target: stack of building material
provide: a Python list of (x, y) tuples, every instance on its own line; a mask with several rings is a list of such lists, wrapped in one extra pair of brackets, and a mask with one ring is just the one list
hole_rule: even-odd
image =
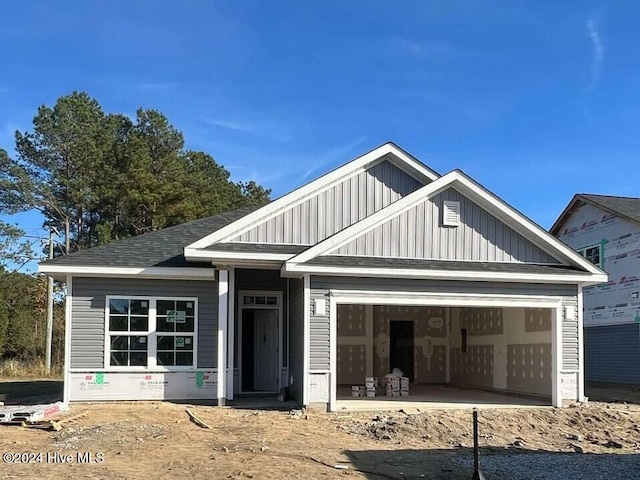
[(400, 380), (400, 396), (409, 396), (409, 378), (407, 377), (401, 377)]
[(68, 410), (68, 406), (62, 402), (55, 402), (57, 403), (26, 406), (9, 406), (0, 408), (0, 423), (6, 423), (23, 421), (28, 422), (43, 420), (54, 415)]
[(365, 395), (365, 391), (366, 391), (364, 386), (356, 385), (352, 387), (352, 397), (364, 397)]
[(400, 377), (391, 376), (387, 376), (385, 379), (385, 396), (396, 397), (400, 396)]
[(376, 397), (378, 388), (378, 377), (369, 376), (365, 377), (366, 397), (371, 398)]
[(7, 406), (5, 407), (0, 407), (0, 423), (7, 423), (12, 421), (12, 417), (14, 412), (18, 412), (25, 407), (19, 406)]

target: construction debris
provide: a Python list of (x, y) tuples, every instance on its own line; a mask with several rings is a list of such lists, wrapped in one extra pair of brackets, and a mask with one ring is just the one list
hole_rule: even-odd
[(57, 423), (61, 425), (65, 424), (72, 421), (77, 420), (77, 419), (85, 416), (85, 415), (89, 412), (85, 410), (85, 411), (66, 417), (59, 420), (57, 420)]
[(191, 421), (202, 428), (209, 429), (211, 429), (211, 427), (199, 418), (192, 412), (188, 409), (187, 408), (186, 412), (189, 416)]
[(0, 408), (0, 423), (4, 424), (21, 421), (28, 422), (35, 422), (43, 420), (54, 415), (68, 410), (68, 406), (62, 402), (54, 402), (56, 403), (27, 406), (21, 405), (11, 406), (7, 406)]

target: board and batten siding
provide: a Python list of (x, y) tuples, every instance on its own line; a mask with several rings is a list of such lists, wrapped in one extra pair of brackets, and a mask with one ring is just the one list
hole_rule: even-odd
[(346, 179), (342, 182), (313, 196), (299, 205), (289, 209), (237, 236), (224, 239), (224, 241), (241, 242), (313, 245), (325, 239), (343, 229), (363, 219), (423, 186), (420, 182), (385, 159), (365, 171)]
[[(485, 294), (540, 295), (563, 297), (563, 306), (575, 309), (574, 320), (567, 321), (563, 312), (562, 333), (562, 371), (578, 371), (578, 348), (579, 340), (577, 314), (577, 285), (535, 284), (491, 282), (447, 281), (396, 279), (317, 276), (311, 276), (311, 299), (324, 298), (328, 300), (330, 289), (344, 290), (417, 292)], [(312, 333), (311, 338), (311, 346), (312, 364), (311, 369), (325, 370), (330, 365), (329, 344), (329, 316), (315, 316), (311, 310)]]
[(289, 296), (290, 300), (289, 307), (289, 363), (290, 385), (290, 391), (294, 399), (301, 403), (303, 399), (304, 357), (304, 280), (291, 278), (289, 281)]
[(218, 281), (201, 281), (95, 278), (74, 277), (72, 285), (72, 306), (70, 356), (70, 368), (91, 370), (104, 369), (105, 329), (105, 303), (107, 295), (140, 296), (198, 297), (198, 329), (197, 348), (198, 368), (216, 368), (216, 360), (218, 309)]
[[(361, 256), (393, 257), (471, 261), (517, 262), (530, 263), (560, 263), (556, 259), (531, 242), (454, 189), (450, 188), (439, 194), (418, 204), (413, 207), (329, 254), (337, 254)], [(460, 224), (456, 227), (442, 226), (442, 206), (444, 201), (460, 201)]]

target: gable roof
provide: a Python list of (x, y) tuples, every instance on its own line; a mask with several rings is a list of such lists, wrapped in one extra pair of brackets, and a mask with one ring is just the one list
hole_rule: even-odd
[(343, 230), (288, 260), (282, 267), (283, 273), (304, 272), (310, 270), (308, 262), (320, 256), (327, 255), (349, 242), (408, 210), (418, 203), (437, 194), (447, 188), (455, 188), (499, 219), (524, 235), (532, 242), (569, 266), (577, 267), (580, 271), (589, 275), (603, 276), (606, 282), (606, 274), (574, 251), (551, 235), (538, 225), (510, 206), (459, 170), (454, 170), (438, 179), (359, 222)]
[(39, 271), (47, 273), (53, 273), (61, 267), (68, 266), (119, 267), (147, 268), (152, 267), (189, 267), (193, 268), (210, 267), (206, 264), (196, 264), (187, 262), (184, 256), (184, 246), (208, 234), (221, 228), (261, 207), (259, 205), (245, 207), (228, 212), (196, 220), (102, 245), (45, 261), (40, 264)]
[(369, 168), (377, 162), (385, 160), (390, 161), (400, 169), (405, 171), (426, 185), (440, 176), (394, 143), (388, 142), (370, 151), (291, 192), (273, 201), (259, 209), (233, 223), (194, 242), (186, 247), (185, 254), (187, 258), (198, 258), (197, 251), (208, 247), (218, 242), (227, 240), (241, 233), (245, 230), (299, 204), (311, 196), (315, 195)]
[(553, 225), (550, 230), (552, 234), (556, 235), (567, 218), (581, 203), (585, 203), (593, 205), (603, 210), (636, 223), (640, 223), (640, 198), (590, 194), (582, 194), (575, 195)]

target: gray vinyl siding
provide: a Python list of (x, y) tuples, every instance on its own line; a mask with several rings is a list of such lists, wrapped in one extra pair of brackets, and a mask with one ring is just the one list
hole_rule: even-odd
[[(562, 323), (562, 368), (566, 371), (579, 371), (579, 335), (578, 316), (577, 297), (570, 297), (568, 296), (563, 298), (563, 302)], [(566, 308), (574, 309), (573, 319), (569, 320), (566, 315)]]
[[(317, 289), (311, 288), (310, 297), (311, 304), (310, 307), (310, 355), (309, 359), (310, 363), (309, 367), (310, 371), (328, 371), (330, 368), (330, 355), (329, 348), (330, 342), (329, 299), (329, 292), (325, 289)], [(315, 311), (314, 304), (315, 299), (325, 299), (325, 315), (317, 315)]]
[(289, 373), (294, 382), (290, 386), (290, 391), (294, 399), (301, 403), (303, 399), (303, 386), (304, 358), (304, 279), (289, 279), (289, 291), (290, 299), (289, 310), (290, 314), (289, 321)]
[(359, 221), (423, 186), (420, 182), (391, 163), (385, 160), (374, 165), (366, 171), (351, 177), (336, 185), (310, 198), (298, 206), (291, 208), (238, 236), (226, 239), (226, 241), (266, 243), (314, 245), (350, 225)]
[[(578, 345), (579, 339), (577, 321), (577, 285), (512, 283), (496, 282), (444, 281), (424, 280), (374, 278), (311, 276), (311, 298), (328, 298), (330, 289), (347, 290), (375, 290), (390, 292), (397, 291), (410, 292), (460, 293), (476, 294), (480, 293), (491, 294), (536, 295), (559, 296), (563, 297), (563, 305), (576, 307), (575, 322), (563, 322), (562, 329), (562, 341), (563, 347), (562, 364), (564, 370), (578, 370)], [(312, 311), (311, 321), (313, 326), (311, 336), (312, 368), (323, 369), (327, 368), (330, 362), (329, 349), (329, 316), (320, 317), (314, 316)]]
[(104, 361), (105, 337), (105, 301), (107, 295), (138, 296), (198, 297), (198, 326), (197, 355), (199, 368), (216, 368), (216, 357), (218, 313), (218, 281), (194, 281), (104, 278), (90, 278), (74, 277), (72, 284), (71, 355), (70, 368), (92, 370), (105, 368)]
[[(473, 202), (454, 189), (449, 189), (432, 198), (418, 204), (405, 212), (350, 242), (332, 253), (359, 256), (396, 257), (450, 260), (541, 263), (559, 263), (557, 260)], [(444, 200), (460, 201), (460, 224), (456, 227), (443, 227), (441, 210)]]
[(589, 382), (596, 382), (630, 384), (640, 384), (640, 333), (638, 323), (629, 324), (611, 325), (584, 328), (585, 354), (585, 379)]

